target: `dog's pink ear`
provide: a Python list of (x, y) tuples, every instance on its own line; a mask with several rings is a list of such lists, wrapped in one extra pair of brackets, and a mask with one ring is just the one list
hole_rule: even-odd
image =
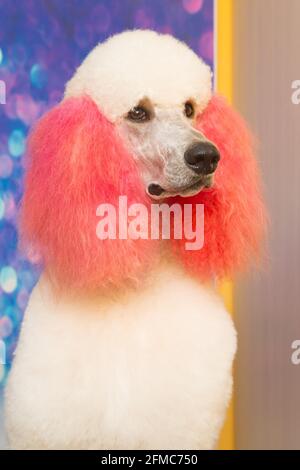
[(198, 118), (197, 127), (202, 131), (204, 135), (218, 147), (221, 157), (215, 176), (215, 183), (214, 188), (201, 192), (190, 200), (182, 199), (180, 203), (204, 204), (204, 246), (198, 251), (187, 251), (183, 242), (179, 242), (179, 248), (186, 265), (203, 278), (231, 276), (237, 272), (245, 270), (252, 261), (257, 261), (261, 254), (261, 242), (265, 233), (266, 221), (265, 207), (262, 198), (259, 172), (253, 149), (253, 140), (242, 118), (229, 105), (223, 97), (215, 95), (211, 100), (204, 112)]
[(152, 261), (151, 243), (146, 240), (124, 240), (112, 239), (100, 240), (95, 233), (99, 219), (96, 215), (96, 210), (100, 203), (112, 204), (117, 209), (120, 196), (126, 195), (129, 203), (140, 202), (147, 205), (148, 201), (134, 162), (123, 146), (115, 131), (114, 127), (100, 112), (90, 97), (68, 98), (47, 114), (38, 122), (29, 139), (28, 152), (28, 164), (21, 218), (21, 233), (23, 240), (39, 253), (46, 269), (61, 287), (88, 288), (115, 285), (140, 278), (148, 262)]

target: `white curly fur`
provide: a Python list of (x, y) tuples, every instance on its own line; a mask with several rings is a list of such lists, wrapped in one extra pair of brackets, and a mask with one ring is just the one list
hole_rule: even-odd
[(11, 447), (19, 449), (210, 449), (216, 445), (231, 391), (231, 367), (236, 345), (234, 327), (220, 300), (210, 291), (199, 284), (173, 265), (161, 267), (145, 289), (137, 293), (120, 294), (114, 300), (101, 297), (72, 299), (54, 297), (45, 279), (41, 280), (31, 296), (6, 393), (6, 424)]
[(142, 30), (127, 31), (110, 38), (105, 42), (95, 47), (80, 66), (71, 80), (67, 83), (65, 97), (80, 96), (84, 93), (88, 94), (93, 99), (104, 114), (112, 121), (125, 114), (141, 100), (145, 97), (149, 98), (152, 103), (162, 106), (182, 106), (184, 102), (191, 98), (195, 100), (198, 106), (203, 109), (211, 98), (211, 70), (188, 46), (171, 36), (159, 34), (153, 31)]

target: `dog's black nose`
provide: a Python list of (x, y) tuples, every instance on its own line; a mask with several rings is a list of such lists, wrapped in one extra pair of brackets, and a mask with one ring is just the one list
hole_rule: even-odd
[(195, 173), (207, 175), (212, 173), (216, 170), (218, 163), (220, 159), (220, 155), (218, 150), (212, 143), (208, 142), (201, 142), (192, 145), (185, 151), (184, 158), (186, 163)]

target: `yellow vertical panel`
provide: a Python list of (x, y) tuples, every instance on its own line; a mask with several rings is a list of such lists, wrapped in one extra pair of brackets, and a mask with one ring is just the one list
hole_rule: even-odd
[[(215, 86), (216, 90), (227, 98), (229, 102), (232, 102), (233, 94), (233, 4), (233, 0), (215, 0), (215, 65)], [(234, 405), (232, 399), (228, 409), (226, 420), (220, 438), (219, 445), (219, 449), (226, 450), (230, 450), (234, 449)], [(233, 283), (229, 280), (224, 280), (219, 287), (219, 291), (223, 298), (228, 311), (233, 315)]]
[(233, 0), (215, 0), (215, 25), (214, 25), (216, 32), (216, 79), (215, 84), (217, 91), (226, 97), (232, 103), (233, 89)]
[[(234, 396), (233, 396), (229, 405), (225, 422), (220, 436), (219, 445), (219, 450), (233, 450), (235, 447), (235, 441), (234, 418)], [(219, 291), (223, 297), (227, 310), (233, 314), (233, 284), (231, 280), (226, 280), (221, 283), (219, 287)]]

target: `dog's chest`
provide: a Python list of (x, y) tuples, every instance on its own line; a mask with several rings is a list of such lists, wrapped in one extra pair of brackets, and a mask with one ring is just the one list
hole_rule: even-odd
[(40, 281), (32, 295), (26, 314), (15, 361), (7, 389), (7, 421), (11, 441), (15, 447), (32, 448), (207, 448), (214, 446), (231, 390), (231, 365), (235, 350), (235, 334), (232, 323), (220, 301), (210, 292), (180, 271), (168, 268), (156, 274), (157, 280), (144, 291), (112, 302), (99, 298), (73, 301), (69, 299), (58, 300), (53, 297), (44, 281)]

